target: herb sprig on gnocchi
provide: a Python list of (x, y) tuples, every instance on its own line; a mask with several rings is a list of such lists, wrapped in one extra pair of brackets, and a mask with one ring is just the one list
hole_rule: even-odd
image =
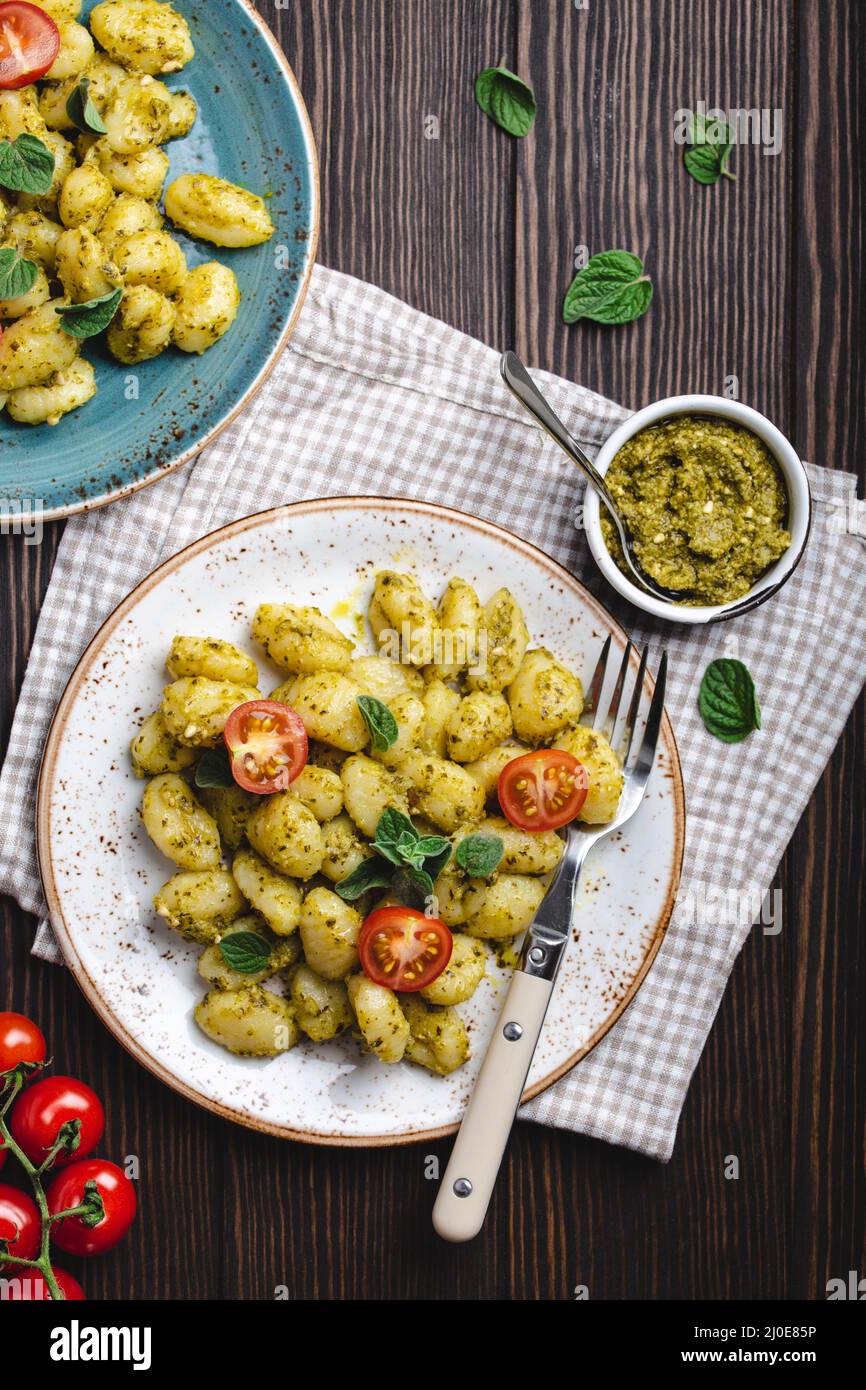
[(242, 296), (233, 269), (216, 258), (190, 269), (170, 226), (219, 248), (251, 247), (269, 241), (275, 230), (263, 197), (209, 173), (181, 174), (162, 194), (170, 162), (162, 145), (190, 134), (198, 115), (192, 94), (166, 85), (162, 78), (180, 71), (196, 56), (187, 20), (165, 0), (101, 0), (90, 13), (89, 28), (79, 22), (81, 0), (37, 0), (35, 6), (0, 2), (0, 38), (8, 39), (9, 61), (0, 60), (0, 322), (0, 403), (17, 422), (53, 425), (91, 400), (98, 390), (93, 367), (80, 355), (83, 340), (105, 333), (108, 350), (121, 364), (132, 366), (151, 360), (172, 347), (186, 354), (202, 354), (220, 340), (237, 318)]
[(385, 1065), (407, 1060), (445, 1076), (468, 1060), (471, 1042), (460, 1009), (483, 983), (492, 951), (510, 947), (531, 923), (563, 854), (561, 801), (546, 820), (526, 810), (534, 796), (542, 804), (546, 785), (533, 782), (533, 768), (555, 768), (554, 797), (562, 793), (562, 770), (580, 769), (569, 815), (598, 823), (614, 818), (623, 786), (620, 766), (605, 736), (582, 727), (583, 691), (579, 677), (545, 648), (529, 648), (529, 632), (515, 595), (501, 588), (483, 605), (471, 585), (454, 577), (436, 606), (411, 575), (382, 570), (376, 577), (367, 615), (378, 654), (363, 653), (321, 610), (307, 604), (265, 603), (254, 614), (250, 635), (284, 677), (265, 699), (258, 664), (248, 653), (221, 638), (177, 635), (166, 658), (169, 676), (160, 707), (146, 718), (130, 745), (134, 771), (148, 780), (140, 810), (145, 830), (177, 870), (155, 897), (156, 912), (174, 929), (204, 948), (198, 968), (209, 989), (194, 1015), (206, 1036), (239, 1055), (271, 1058), (307, 1039), (318, 1045), (347, 1031)]

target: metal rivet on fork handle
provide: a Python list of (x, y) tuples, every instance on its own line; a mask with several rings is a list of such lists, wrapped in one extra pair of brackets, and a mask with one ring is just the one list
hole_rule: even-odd
[(519, 1041), (523, 1034), (523, 1030), (520, 1024), (515, 1022), (507, 1022), (503, 1029), (503, 1034), (506, 1039), (511, 1042)]
[(453, 1190), (456, 1195), (461, 1198), (465, 1198), (470, 1196), (473, 1190), (473, 1186), (470, 1180), (463, 1178), (458, 1178), (453, 1185)]

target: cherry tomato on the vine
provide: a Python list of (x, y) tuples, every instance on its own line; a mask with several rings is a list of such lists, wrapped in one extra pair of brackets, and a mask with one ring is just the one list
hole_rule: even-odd
[(583, 807), (589, 789), (589, 780), (585, 768), (574, 756), (563, 750), (543, 749), (516, 757), (504, 767), (498, 780), (498, 797), (504, 814), (511, 824), (523, 830), (540, 831), (560, 828), (574, 819)]
[(8, 0), (0, 6), (0, 89), (16, 89), (37, 81), (51, 68), (59, 53), (61, 42), (58, 26), (43, 9), (24, 0)]
[(375, 910), (364, 920), (359, 937), (360, 962), (366, 975), (376, 983), (397, 991), (415, 992), (432, 983), (446, 969), (453, 950), (453, 937), (448, 927), (439, 918), (430, 918), (415, 910), (400, 905)]
[[(3, 1265), (0, 1269), (0, 1278), (7, 1281), (3, 1298), (8, 1301), (52, 1301), (51, 1291), (41, 1271), (27, 1266)], [(67, 1301), (77, 1301), (84, 1300), (86, 1296), (81, 1286), (73, 1276), (56, 1266), (52, 1266), (55, 1278)]]
[(246, 791), (259, 794), (270, 794), (285, 789), (296, 779), (306, 766), (308, 755), (308, 737), (302, 720), (294, 710), (278, 702), (262, 700), (245, 703), (232, 711), (225, 725), (224, 740), (229, 753), (234, 780)]
[(52, 1226), (52, 1239), (55, 1245), (71, 1254), (89, 1256), (103, 1253), (118, 1244), (128, 1230), (135, 1216), (137, 1203), (134, 1185), (118, 1166), (102, 1158), (91, 1158), (74, 1162), (60, 1171), (51, 1183), (46, 1194), (49, 1211), (52, 1215), (82, 1204), (85, 1197), (85, 1183), (95, 1181), (104, 1206), (104, 1216), (95, 1226), (89, 1227), (78, 1217), (67, 1217)]
[(81, 1081), (69, 1076), (48, 1076), (37, 1081), (19, 1096), (12, 1109), (9, 1126), (13, 1137), (32, 1163), (37, 1166), (43, 1162), (56, 1141), (60, 1128), (66, 1121), (80, 1121), (79, 1146), (74, 1152), (57, 1154), (54, 1165), (58, 1168), (84, 1158), (97, 1147), (104, 1129), (104, 1111), (99, 1098), (91, 1088)]
[(38, 1063), (44, 1061), (46, 1054), (46, 1041), (40, 1030), (31, 1020), (20, 1014), (12, 1012), (1, 1012), (0, 1017), (0, 1073), (11, 1070), (21, 1062)]
[(41, 1241), (41, 1223), (38, 1210), (34, 1202), (29, 1196), (18, 1189), (5, 1184), (0, 1184), (0, 1239), (8, 1242), (7, 1251), (9, 1255), (23, 1259), (33, 1259), (38, 1255)]

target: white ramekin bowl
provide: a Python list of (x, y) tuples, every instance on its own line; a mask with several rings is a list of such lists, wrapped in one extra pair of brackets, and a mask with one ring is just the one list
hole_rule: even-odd
[(659, 618), (690, 624), (706, 624), (742, 614), (766, 601), (788, 580), (800, 561), (808, 539), (811, 523), (811, 496), (806, 472), (791, 444), (768, 419), (753, 409), (731, 399), (709, 395), (684, 395), (661, 400), (640, 410), (621, 425), (604, 443), (595, 462), (599, 473), (605, 474), (614, 457), (626, 442), (644, 428), (679, 415), (711, 416), (728, 420), (749, 430), (765, 444), (777, 463), (785, 481), (789, 500), (788, 528), (792, 537), (790, 547), (770, 569), (758, 579), (748, 594), (730, 604), (692, 607), (666, 603), (642, 591), (621, 572), (605, 545), (600, 522), (600, 499), (592, 486), (588, 486), (584, 502), (583, 519), (589, 546), (598, 568), (613, 588), (637, 607)]

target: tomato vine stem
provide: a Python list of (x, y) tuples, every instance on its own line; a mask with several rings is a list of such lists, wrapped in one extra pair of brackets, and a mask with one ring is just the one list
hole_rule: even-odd
[[(0, 1272), (7, 1265), (38, 1270), (42, 1274), (53, 1300), (63, 1301), (65, 1296), (55, 1276), (50, 1257), (50, 1237), (52, 1224), (68, 1217), (92, 1212), (92, 1204), (85, 1202), (76, 1207), (52, 1215), (49, 1211), (42, 1180), (44, 1174), (53, 1166), (59, 1153), (73, 1151), (69, 1141), (59, 1139), (39, 1168), (33, 1164), (14, 1139), (7, 1123), (7, 1115), (24, 1085), (26, 1068), (19, 1066), (0, 1076), (2, 1103), (0, 1107), (0, 1138), (5, 1149), (15, 1157), (28, 1176), (41, 1222), (40, 1252), (35, 1260), (17, 1259), (9, 1253), (7, 1244), (0, 1239)], [(27, 1065), (27, 1073), (44, 1070), (45, 1063)]]

